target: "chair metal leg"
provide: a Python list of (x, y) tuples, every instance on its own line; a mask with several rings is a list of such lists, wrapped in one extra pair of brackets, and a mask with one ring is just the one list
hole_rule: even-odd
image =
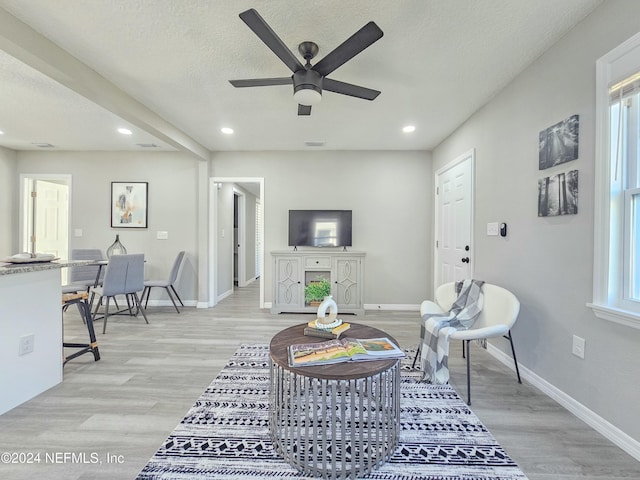
[(149, 324), (145, 311), (141, 304), (140, 298), (138, 297), (137, 293), (133, 293), (132, 295), (134, 298), (139, 312), (140, 311), (141, 312), (144, 318), (146, 323)]
[(169, 288), (170, 287), (165, 287), (166, 291), (167, 291), (168, 295), (174, 306), (174, 307), (179, 314), (180, 312)]
[[(145, 286), (141, 297), (140, 299), (142, 304), (143, 300), (145, 303), (145, 308), (147, 308), (148, 304), (150, 289), (152, 287)], [(146, 302), (145, 299), (145, 294), (146, 296)]]
[[(134, 315), (133, 312), (132, 307), (136, 305), (130, 300), (132, 300), (129, 295), (130, 294), (126, 294), (125, 297), (125, 298), (127, 302), (127, 307), (130, 315), (132, 316)], [(114, 298), (115, 300), (115, 297)]]
[(520, 384), (522, 383), (517, 360), (513, 342), (512, 337), (510, 329), (508, 335), (504, 336), (509, 339), (511, 347), (513, 359), (514, 359), (514, 363), (517, 375), (518, 381)]
[(109, 297), (106, 297), (105, 312), (104, 311), (103, 324), (103, 334), (107, 333), (106, 332), (106, 328), (108, 316), (108, 314), (110, 299)]
[(415, 365), (417, 360), (420, 355), (421, 351), (421, 342), (420, 345), (419, 345), (411, 367), (413, 370), (415, 367)]
[[(91, 294), (89, 304), (89, 309), (92, 310), (93, 308), (94, 299), (96, 294), (94, 293), (96, 292), (91, 292)], [(94, 316), (95, 318), (95, 314), (94, 312)]]
[(471, 406), (471, 393), (470, 370), (470, 340), (465, 340), (467, 341), (463, 341), (463, 352), (465, 349), (465, 342), (466, 344), (466, 352), (467, 372), (467, 404)]
[(416, 362), (421, 353), (421, 350), (426, 331), (425, 329), (424, 322), (421, 321), (420, 328), (420, 332), (419, 343), (417, 351), (412, 364), (412, 369), (416, 368), (415, 367)]
[(183, 307), (184, 307), (184, 305), (178, 294), (173, 285), (170, 285), (171, 290), (172, 290), (175, 295), (175, 296)]

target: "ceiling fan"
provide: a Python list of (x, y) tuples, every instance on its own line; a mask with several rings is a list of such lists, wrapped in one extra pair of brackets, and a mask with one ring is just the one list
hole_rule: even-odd
[(308, 41), (303, 42), (298, 46), (298, 50), (306, 62), (304, 66), (270, 27), (254, 8), (238, 14), (249, 27), (285, 64), (294, 74), (290, 77), (234, 80), (229, 81), (235, 87), (248, 87), (282, 85), (288, 85), (293, 84), (294, 92), (294, 98), (298, 104), (298, 115), (310, 115), (312, 106), (321, 100), (323, 90), (373, 101), (381, 92), (367, 88), (326, 78), (332, 72), (371, 45), (383, 36), (382, 30), (373, 22), (368, 23), (313, 66), (310, 62), (318, 53), (318, 46), (314, 42)]

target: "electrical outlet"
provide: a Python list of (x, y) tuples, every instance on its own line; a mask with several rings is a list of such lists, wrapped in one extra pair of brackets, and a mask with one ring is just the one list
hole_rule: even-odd
[(499, 234), (499, 224), (497, 223), (487, 223), (487, 235), (490, 236), (498, 236)]
[(582, 359), (586, 358), (585, 357), (585, 339), (577, 336), (573, 334), (573, 339), (572, 354)]
[(34, 335), (30, 334), (19, 338), (19, 355), (25, 355), (34, 351)]
[(168, 239), (168, 231), (157, 231), (157, 239), (165, 240)]

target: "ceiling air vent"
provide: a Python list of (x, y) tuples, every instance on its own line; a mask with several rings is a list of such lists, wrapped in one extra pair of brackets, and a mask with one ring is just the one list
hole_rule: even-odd
[(54, 146), (52, 144), (44, 142), (34, 142), (31, 144), (40, 148), (53, 148)]
[(136, 145), (142, 148), (159, 148), (159, 145), (157, 145), (153, 143), (138, 143)]
[(323, 141), (305, 141), (304, 144), (308, 147), (321, 147), (325, 145), (325, 142)]

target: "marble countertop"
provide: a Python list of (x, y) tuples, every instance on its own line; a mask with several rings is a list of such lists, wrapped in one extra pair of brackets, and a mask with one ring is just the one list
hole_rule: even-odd
[(18, 264), (4, 263), (0, 262), (0, 275), (7, 275), (19, 273), (24, 273), (56, 269), (64, 268), (68, 267), (86, 265), (94, 262), (90, 260), (74, 260), (72, 261), (56, 261), (32, 263), (16, 263)]

